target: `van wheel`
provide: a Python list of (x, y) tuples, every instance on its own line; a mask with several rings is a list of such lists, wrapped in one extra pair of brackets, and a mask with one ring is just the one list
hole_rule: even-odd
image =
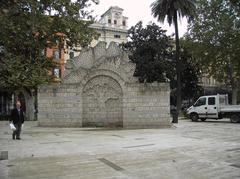
[(194, 113), (190, 115), (190, 117), (193, 122), (197, 122), (199, 117), (198, 118), (198, 114)]
[(231, 114), (230, 120), (232, 123), (236, 123), (240, 122), (240, 116), (236, 115), (238, 114), (233, 114), (232, 116)]
[(206, 118), (201, 118), (202, 123), (203, 122), (206, 121)]

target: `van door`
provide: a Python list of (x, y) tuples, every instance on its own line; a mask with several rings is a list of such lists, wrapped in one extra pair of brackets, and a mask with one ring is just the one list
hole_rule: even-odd
[(194, 111), (196, 111), (200, 119), (201, 118), (207, 118), (207, 108), (206, 101), (206, 97), (200, 97), (195, 103), (193, 106), (194, 107)]
[(218, 118), (218, 114), (216, 102), (216, 97), (208, 97), (207, 104), (208, 104), (207, 109), (207, 117), (210, 118)]

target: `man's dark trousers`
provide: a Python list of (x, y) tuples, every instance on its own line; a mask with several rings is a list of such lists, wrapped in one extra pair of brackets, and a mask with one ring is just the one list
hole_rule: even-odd
[(16, 123), (18, 124), (14, 124), (14, 125), (16, 129), (17, 130), (13, 131), (12, 138), (13, 136), (13, 139), (17, 138), (15, 139), (20, 139), (21, 128), (22, 124), (20, 123)]
[(14, 140), (15, 138), (16, 136), (16, 139), (20, 139), (21, 128), (23, 123), (24, 123), (24, 115), (22, 110), (21, 109), (19, 110), (15, 108), (15, 109), (12, 110), (11, 115), (11, 119), (16, 129), (13, 133), (12, 137), (13, 137)]

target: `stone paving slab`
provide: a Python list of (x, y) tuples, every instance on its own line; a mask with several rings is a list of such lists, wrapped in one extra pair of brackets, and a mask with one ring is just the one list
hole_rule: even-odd
[(0, 162), (0, 178), (3, 179), (48, 179), (124, 179), (195, 179), (206, 179), (210, 178), (219, 179), (240, 178), (240, 125), (230, 123), (229, 120), (198, 122), (194, 123), (187, 120), (180, 120), (178, 124), (174, 124), (173, 128), (163, 129), (114, 130), (98, 128), (46, 128), (38, 127), (36, 122), (26, 122), (24, 128), (21, 141), (11, 140), (11, 132), (8, 126), (8, 122), (0, 122), (0, 153), (5, 156)]

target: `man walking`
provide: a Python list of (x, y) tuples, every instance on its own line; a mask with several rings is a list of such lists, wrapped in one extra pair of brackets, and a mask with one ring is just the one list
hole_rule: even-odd
[(21, 105), (20, 101), (17, 101), (16, 104), (16, 108), (14, 108), (11, 112), (11, 119), (10, 119), (11, 121), (9, 122), (13, 122), (14, 125), (16, 129), (17, 130), (13, 131), (12, 138), (14, 141), (16, 137), (17, 140), (20, 140), (21, 139), (20, 136), (22, 125), (24, 122), (24, 116), (22, 108), (21, 110)]

